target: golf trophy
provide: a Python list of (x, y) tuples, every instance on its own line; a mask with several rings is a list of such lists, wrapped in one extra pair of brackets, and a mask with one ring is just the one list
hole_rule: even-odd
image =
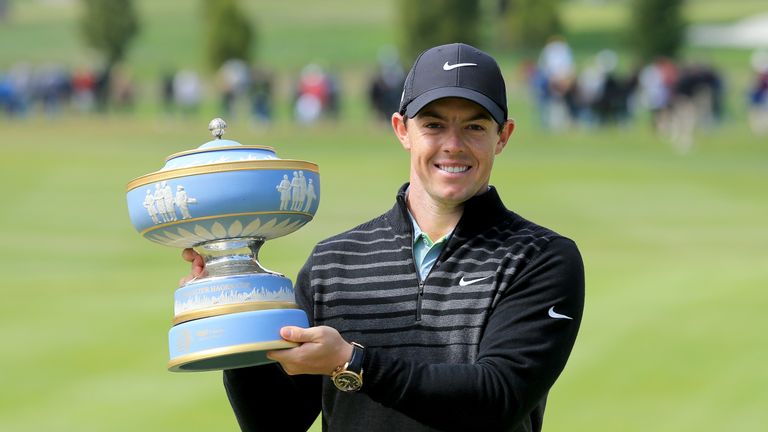
[(164, 168), (129, 181), (127, 188), (127, 203), (132, 224), (142, 236), (156, 243), (179, 248), (194, 248), (205, 260), (205, 274), (188, 282), (175, 291), (173, 325), (169, 333), (170, 371), (179, 372), (229, 369), (267, 363), (266, 351), (297, 346), (279, 337), (280, 328), (287, 325), (308, 327), (307, 315), (296, 304), (291, 280), (280, 274), (266, 269), (259, 263), (258, 252), (265, 241), (292, 233), (310, 221), (317, 210), (320, 196), (318, 166), (310, 162), (278, 158), (271, 147), (245, 145), (222, 138), (227, 124), (219, 118), (210, 121), (209, 128), (215, 138), (195, 149), (167, 156)]

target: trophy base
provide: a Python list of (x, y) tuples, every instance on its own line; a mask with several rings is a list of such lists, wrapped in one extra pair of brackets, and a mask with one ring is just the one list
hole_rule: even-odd
[(232, 369), (250, 366), (255, 366), (273, 362), (266, 357), (266, 353), (270, 350), (292, 348), (299, 344), (282, 340), (277, 340), (250, 344), (227, 347), (205, 351), (176, 358), (168, 363), (168, 370), (174, 372), (189, 372), (219, 370)]
[(299, 345), (283, 340), (278, 333), (283, 326), (309, 327), (307, 315), (301, 309), (269, 309), (236, 313), (209, 317), (186, 322), (172, 327), (169, 333), (170, 360), (167, 368), (173, 372), (187, 372), (232, 369), (262, 364), (271, 362), (266, 356), (266, 351), (293, 347)]

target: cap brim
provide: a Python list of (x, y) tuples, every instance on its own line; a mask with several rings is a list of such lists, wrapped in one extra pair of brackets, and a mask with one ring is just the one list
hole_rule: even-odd
[(443, 87), (431, 90), (423, 93), (411, 101), (407, 106), (404, 113), (410, 118), (414, 117), (428, 104), (436, 100), (451, 97), (456, 97), (468, 100), (476, 103), (487, 110), (498, 124), (504, 124), (507, 120), (506, 115), (502, 109), (491, 99), (481, 93), (474, 90), (462, 87)]

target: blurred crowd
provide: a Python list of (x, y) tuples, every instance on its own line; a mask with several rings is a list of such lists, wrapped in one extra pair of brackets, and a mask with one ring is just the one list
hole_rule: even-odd
[(661, 58), (623, 74), (618, 71), (618, 55), (610, 50), (600, 51), (581, 68), (577, 68), (571, 49), (564, 39), (554, 36), (541, 52), (537, 61), (526, 64), (525, 75), (536, 107), (541, 126), (548, 130), (561, 130), (573, 127), (591, 128), (596, 126), (612, 124), (623, 125), (635, 119), (640, 111), (648, 111), (652, 120), (652, 126), (656, 131), (665, 136), (682, 151), (687, 151), (693, 143), (693, 132), (696, 127), (716, 125), (723, 117), (724, 82), (720, 72), (710, 65), (677, 63), (669, 59)]
[[(214, 77), (214, 85), (218, 99), (219, 111), (228, 118), (232, 118), (240, 111), (239, 106), (244, 105), (246, 111), (257, 121), (267, 123), (271, 121), (273, 110), (272, 104), (273, 82), (272, 72), (259, 67), (252, 67), (242, 60), (229, 60), (222, 65)], [(190, 69), (168, 70), (162, 74), (160, 89), (163, 110), (167, 115), (196, 116), (206, 99), (206, 90), (205, 79), (197, 71)]]
[[(522, 70), (540, 126), (545, 130), (558, 131), (576, 127), (588, 129), (608, 125), (624, 125), (636, 119), (641, 112), (650, 113), (653, 128), (684, 152), (691, 148), (695, 129), (715, 126), (724, 119), (725, 79), (715, 67), (706, 64), (680, 63), (662, 57), (622, 74), (617, 53), (609, 50), (600, 51), (578, 67), (568, 42), (560, 37), (552, 37), (537, 58), (524, 63)], [(71, 70), (61, 65), (50, 64), (34, 67), (25, 62), (0, 71), (0, 117), (23, 116), (42, 113), (52, 117), (63, 111), (85, 113), (133, 111), (136, 102), (137, 88), (129, 69), (119, 64), (106, 69), (80, 67)], [(212, 88), (217, 98), (217, 111), (229, 119), (245, 113), (255, 122), (269, 125), (275, 114), (275, 78), (273, 72), (263, 67), (250, 65), (242, 60), (231, 60), (224, 63), (211, 79), (191, 69), (166, 70), (159, 79), (158, 94), (163, 111), (170, 116), (197, 116)], [(298, 124), (309, 124), (325, 119), (335, 120), (340, 116), (341, 89), (339, 77), (317, 64), (307, 64), (292, 81), (290, 95), (291, 116)], [(385, 123), (397, 109), (406, 73), (395, 48), (382, 47), (368, 81), (366, 98), (373, 115)], [(755, 51), (751, 63), (754, 77), (746, 97), (751, 129), (757, 134), (768, 134), (768, 51)]]
[[(228, 118), (235, 118), (245, 111), (256, 123), (269, 124), (273, 119), (274, 113), (275, 81), (273, 72), (263, 67), (251, 66), (241, 60), (233, 59), (224, 63), (215, 75), (215, 89), (219, 99), (219, 112)], [(293, 120), (303, 124), (309, 124), (325, 118), (338, 118), (340, 101), (339, 81), (335, 76), (316, 64), (310, 64), (304, 67), (293, 85), (291, 103)], [(203, 78), (193, 70), (168, 71), (164, 76), (162, 82), (162, 92), (163, 106), (166, 113), (196, 114), (204, 99), (204, 91)]]
[[(35, 66), (25, 63), (18, 63), (5, 70), (0, 70), (0, 117), (20, 117), (43, 114), (52, 117), (64, 112), (87, 113), (130, 112), (134, 110), (138, 93), (137, 84), (127, 68), (122, 65), (101, 69), (85, 67), (70, 69), (62, 65), (50, 64)], [(216, 111), (229, 118), (233, 118), (245, 112), (256, 122), (271, 123), (274, 113), (274, 77), (271, 71), (262, 67), (252, 66), (241, 60), (234, 59), (225, 62), (212, 78), (191, 69), (165, 70), (161, 74), (157, 91), (160, 106), (167, 116), (196, 116), (214, 93), (217, 100)], [(336, 76), (315, 64), (310, 64), (303, 69), (292, 85), (292, 116), (299, 123), (310, 123), (326, 118), (338, 118), (340, 106), (340, 85)]]
[(27, 63), (19, 63), (4, 71), (0, 70), (0, 113), (9, 116), (24, 116), (38, 111), (52, 117), (63, 110), (73, 110), (80, 112), (106, 111), (108, 107), (113, 110), (131, 110), (134, 104), (135, 90), (133, 81), (128, 71), (120, 65), (109, 69), (99, 69), (79, 68), (72, 70), (60, 65), (50, 64), (35, 68)]
[[(682, 152), (688, 151), (693, 146), (695, 129), (717, 126), (723, 119), (726, 90), (724, 77), (717, 68), (710, 64), (677, 62), (667, 58), (660, 58), (621, 74), (618, 67), (619, 59), (617, 54), (610, 50), (599, 51), (579, 69), (567, 41), (560, 37), (553, 37), (542, 50), (538, 58), (525, 64), (523, 73), (536, 108), (541, 128), (556, 131), (575, 127), (590, 128), (603, 125), (621, 125), (634, 121), (642, 111), (649, 113), (653, 129), (666, 138)], [(751, 128), (755, 134), (768, 134), (768, 52), (757, 50), (752, 57), (753, 80), (749, 86), (747, 99)]]

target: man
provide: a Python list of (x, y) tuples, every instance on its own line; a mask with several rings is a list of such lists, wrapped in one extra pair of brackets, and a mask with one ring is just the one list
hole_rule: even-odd
[[(540, 431), (547, 393), (564, 366), (574, 342), (582, 315), (584, 279), (581, 258), (573, 242), (506, 209), (489, 181), (495, 155), (503, 150), (515, 126), (507, 117), (505, 85), (497, 63), (485, 53), (463, 43), (435, 47), (421, 54), (407, 77), (399, 112), (392, 115), (393, 132), (410, 155), (410, 182), (400, 189), (395, 206), (383, 215), (318, 244), (296, 279), (296, 301), (309, 315), (312, 328), (284, 327), (280, 336), (301, 346), (268, 353), (278, 364), (224, 371), (224, 383), (242, 430), (306, 430), (322, 410), (323, 429), (333, 431)], [(183, 256), (193, 262), (193, 276), (203, 271), (201, 259), (188, 249)]]

